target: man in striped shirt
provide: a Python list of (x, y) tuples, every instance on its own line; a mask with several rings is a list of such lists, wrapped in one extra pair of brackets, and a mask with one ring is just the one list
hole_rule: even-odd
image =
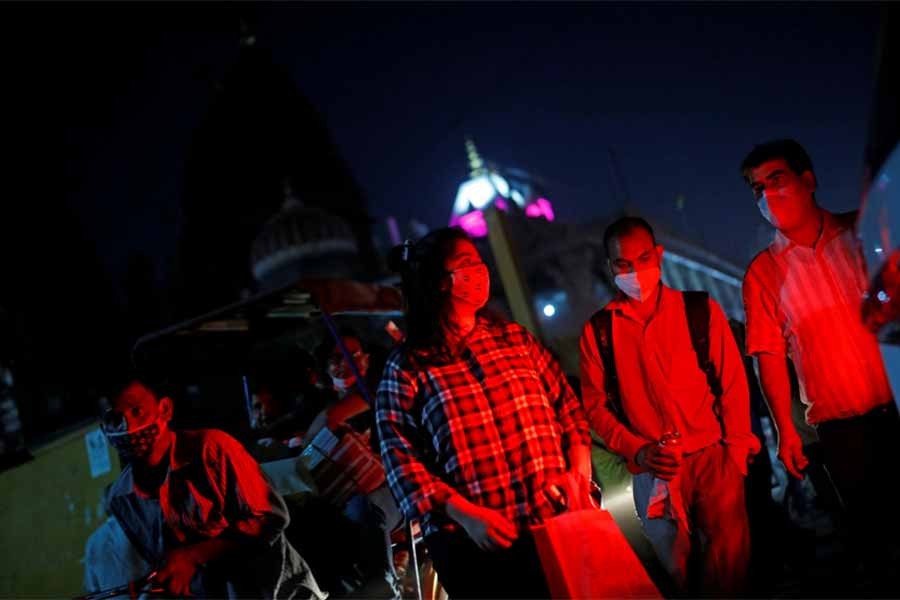
[(818, 206), (815, 196), (817, 182), (808, 153), (794, 140), (779, 140), (756, 146), (740, 165), (743, 176), (752, 189), (763, 217), (776, 228), (774, 241), (753, 259), (744, 278), (743, 293), (747, 319), (747, 353), (758, 358), (761, 382), (779, 431), (779, 456), (792, 476), (800, 478), (808, 462), (791, 416), (791, 389), (786, 358), (790, 358), (796, 369), (808, 424), (815, 426), (824, 451), (824, 460), (848, 514), (850, 527), (859, 548), (886, 560), (886, 548), (877, 538), (883, 539), (885, 520), (877, 508), (886, 490), (880, 483), (892, 473), (900, 424), (876, 338), (862, 325), (861, 302), (866, 285), (865, 270), (854, 233), (856, 213), (835, 215)]

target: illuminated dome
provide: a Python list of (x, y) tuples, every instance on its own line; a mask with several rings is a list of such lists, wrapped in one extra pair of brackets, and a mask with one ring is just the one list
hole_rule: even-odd
[(352, 277), (359, 260), (357, 243), (349, 224), (343, 219), (320, 208), (304, 205), (293, 193), (290, 186), (286, 184), (284, 202), (280, 211), (266, 223), (251, 247), (252, 274), (263, 287), (268, 288), (285, 285), (302, 277)]

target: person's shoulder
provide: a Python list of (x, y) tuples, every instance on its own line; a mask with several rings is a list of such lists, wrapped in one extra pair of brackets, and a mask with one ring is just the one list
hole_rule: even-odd
[(855, 229), (859, 216), (859, 209), (850, 211), (841, 213), (832, 213), (835, 221), (841, 229)]
[(582, 328), (582, 335), (592, 330), (594, 321), (601, 315), (606, 312), (612, 311), (617, 305), (618, 301), (618, 297), (614, 297), (598, 309), (587, 319), (585, 321)]
[(771, 260), (771, 252), (768, 246), (756, 253), (749, 263), (745, 274), (749, 274), (757, 272), (762, 269), (766, 268)]
[(412, 358), (412, 353), (406, 344), (399, 344), (390, 350), (384, 362), (384, 366), (382, 370), (382, 375), (391, 375), (400, 372), (406, 372), (414, 370), (414, 366)]
[(521, 324), (511, 320), (497, 320), (484, 324), (494, 339), (501, 340), (508, 344), (524, 344), (526, 345), (539, 344), (540, 342), (531, 331)]
[(502, 335), (507, 334), (515, 334), (527, 336), (530, 336), (530, 332), (522, 325), (512, 320), (498, 319), (484, 322), (484, 327), (491, 331)]
[(719, 319), (725, 322), (728, 320), (724, 310), (721, 305), (712, 295), (707, 293), (708, 301), (710, 312), (711, 317), (715, 319)]
[(134, 487), (133, 480), (132, 467), (130, 463), (124, 467), (122, 471), (116, 479), (110, 486), (106, 496), (107, 498), (107, 503), (111, 500), (116, 497), (124, 496), (132, 492)]
[(244, 450), (243, 445), (235, 438), (223, 430), (211, 428), (206, 429), (184, 430), (178, 432), (178, 438), (179, 445), (177, 449), (191, 454), (196, 453), (204, 454), (208, 452), (223, 451), (234, 451), (239, 449)]
[(776, 265), (769, 246), (756, 253), (756, 254), (750, 262), (745, 272), (742, 284), (745, 289), (748, 285), (759, 284), (767, 280), (773, 273)]
[(399, 344), (391, 349), (388, 353), (385, 359), (385, 365), (396, 368), (407, 362), (409, 353), (408, 349), (405, 344)]

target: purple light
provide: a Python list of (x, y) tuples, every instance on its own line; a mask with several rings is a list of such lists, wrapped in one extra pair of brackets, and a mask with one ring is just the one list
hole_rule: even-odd
[(539, 198), (525, 208), (525, 212), (527, 216), (533, 218), (544, 217), (546, 220), (551, 222), (555, 220), (555, 215), (551, 204), (546, 198)]
[(487, 236), (488, 230), (482, 211), (478, 210), (474, 210), (456, 219), (458, 225), (472, 237), (478, 238)]
[(508, 212), (508, 206), (506, 202), (503, 198), (499, 198), (495, 200), (494, 204), (497, 208), (497, 209), (502, 211), (504, 212)]

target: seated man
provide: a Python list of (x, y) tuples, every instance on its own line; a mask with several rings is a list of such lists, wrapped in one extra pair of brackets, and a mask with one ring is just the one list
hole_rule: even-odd
[(304, 598), (321, 600), (325, 598), (306, 562), (287, 541), (283, 533), (289, 519), (283, 500), (271, 487), (258, 465), (235, 439), (221, 430), (174, 431), (168, 427), (174, 410), (171, 398), (135, 378), (119, 390), (103, 421), (103, 429), (110, 443), (128, 464), (112, 487), (108, 507), (145, 560), (159, 568), (156, 581), (173, 594), (211, 597)]

